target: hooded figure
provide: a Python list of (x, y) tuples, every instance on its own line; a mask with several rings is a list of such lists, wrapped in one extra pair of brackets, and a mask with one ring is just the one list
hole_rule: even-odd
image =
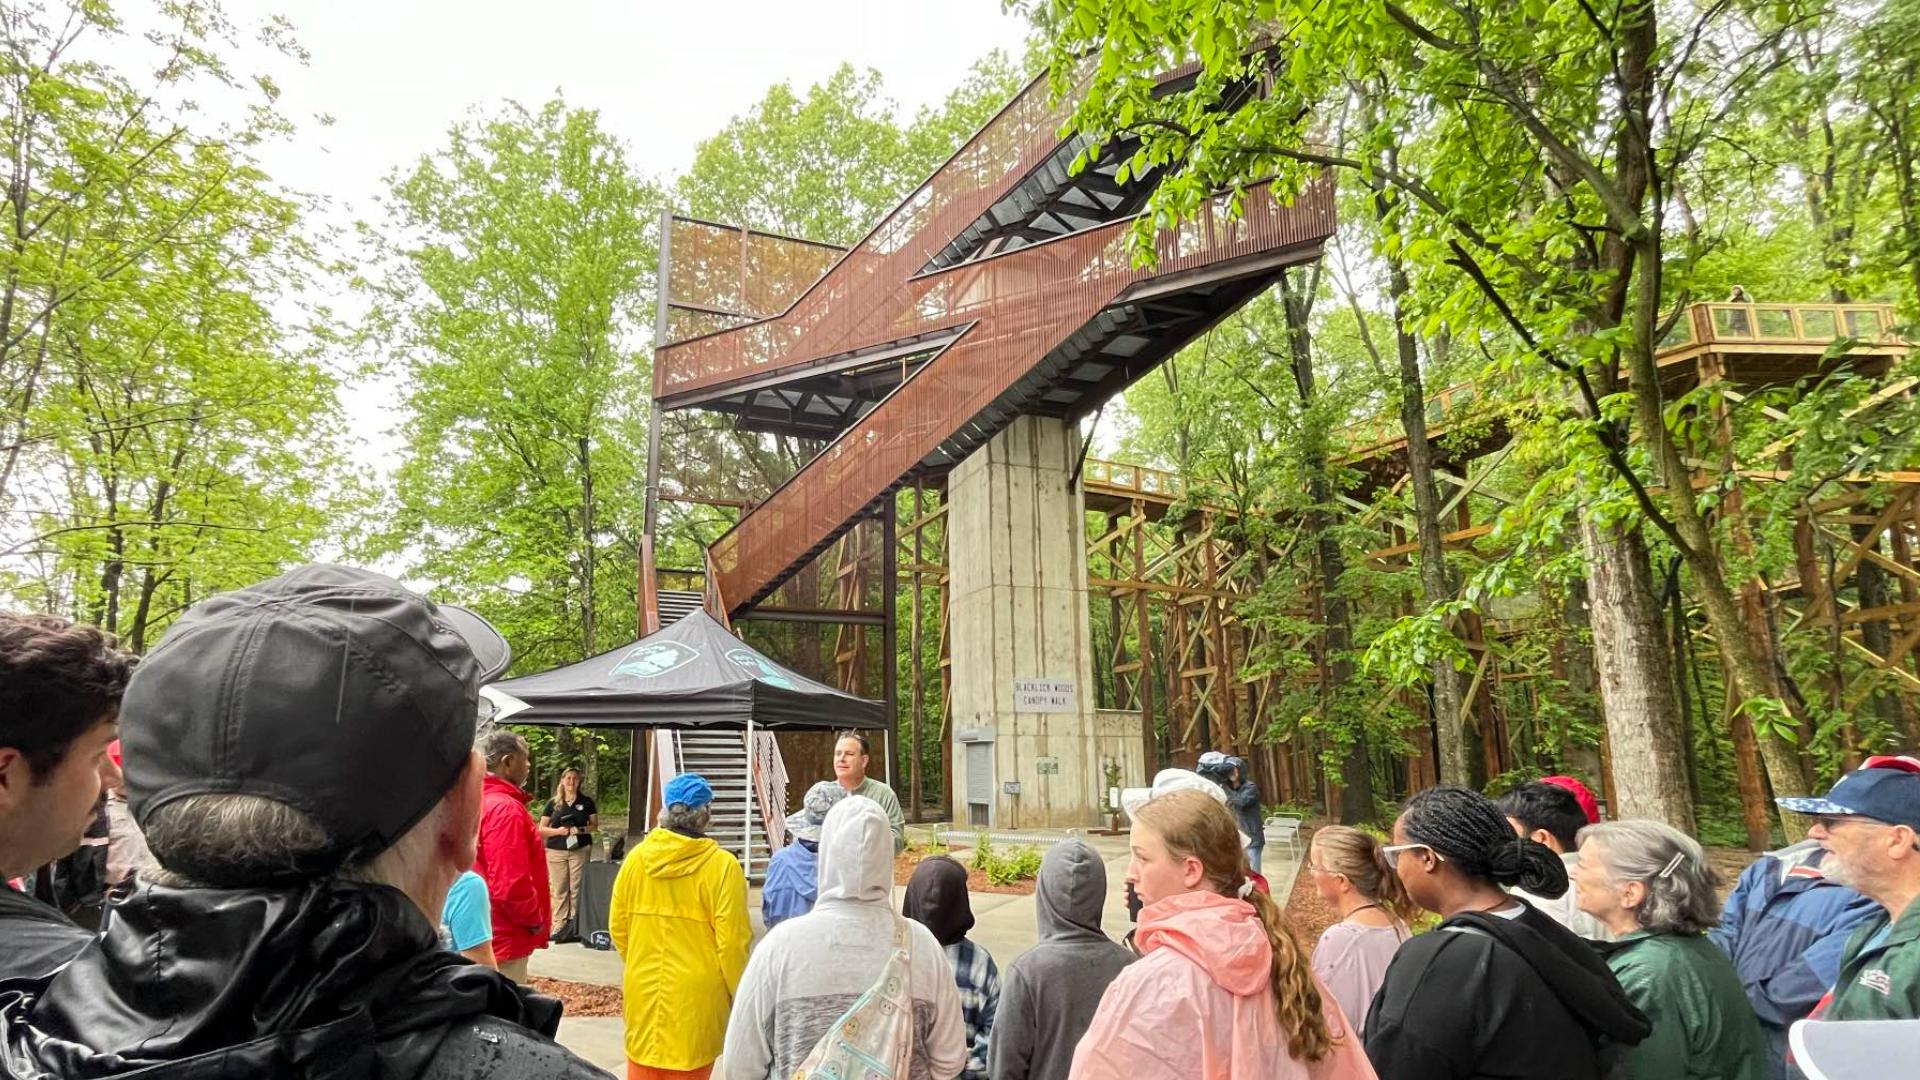
[(988, 1074), (988, 1047), (1000, 1001), (1000, 981), (997, 967), (988, 951), (965, 937), (974, 924), (967, 891), (967, 872), (957, 861), (945, 856), (935, 856), (919, 862), (906, 889), (902, 913), (930, 929), (946, 951), (960, 996), (969, 1049), (967, 1065), (962, 1075), (967, 1080), (986, 1080)]
[[(1646, 1036), (1649, 1024), (1627, 999), (1590, 944), (1528, 906), (1517, 919), (1478, 912), (1457, 914), (1402, 946), (1367, 1017), (1367, 1046), (1383, 1075), (1410, 1080), (1462, 1076), (1534, 1075), (1573, 1078), (1607, 1074), (1593, 1072), (1594, 1042), (1634, 1045)], [(1419, 990), (1445, 987), (1444, 1000), (1453, 1004), (1440, 1014), (1431, 1010), (1437, 996)], [(1477, 1072), (1457, 1073), (1449, 1062), (1477, 1063)]]
[(786, 823), (792, 842), (773, 855), (768, 864), (762, 894), (762, 920), (768, 930), (783, 921), (810, 911), (817, 896), (817, 856), (821, 831), (826, 815), (835, 804), (847, 795), (846, 789), (834, 781), (820, 781), (808, 789), (801, 810), (787, 817)]
[(753, 951), (736, 995), (726, 1031), (722, 1060), (725, 1080), (788, 1080), (831, 1026), (881, 975), (891, 954), (897, 925), (904, 923), (910, 958), (909, 990), (913, 1002), (914, 1044), (907, 1080), (950, 1080), (960, 1074), (968, 1059), (964, 1022), (954, 978), (939, 942), (926, 927), (892, 912), (893, 838), (886, 811), (865, 796), (848, 796), (831, 809), (821, 831), (817, 898), (812, 911), (775, 926)]
[(609, 932), (624, 963), (625, 1052), (630, 1062), (651, 1073), (704, 1073), (718, 1056), (731, 1003), (744, 969), (751, 935), (745, 877), (739, 860), (703, 834), (710, 820), (711, 786), (696, 774), (682, 774), (665, 786), (665, 826), (650, 830), (640, 845), (623, 860), (614, 888), (609, 915)]
[(1197, 891), (1161, 900), (1144, 908), (1137, 934), (1142, 957), (1112, 982), (1073, 1058), (1074, 1074), (1105, 1080), (1122, 1076), (1134, 1080), (1375, 1080), (1356, 1031), (1349, 1026), (1330, 994), (1321, 988), (1321, 1007), (1335, 1044), (1317, 1063), (1292, 1059), (1271, 998), (1273, 950), (1258, 913), (1245, 901)]
[(1100, 928), (1107, 887), (1106, 867), (1092, 847), (1077, 839), (1055, 844), (1044, 856), (1037, 880), (1036, 901), (1039, 942), (1014, 960), (1005, 974), (990, 1047), (988, 1073), (997, 1080), (1068, 1080), (1073, 1049), (1087, 1029), (1107, 987), (1134, 956), (1130, 951), (1109, 939)]
[(1229, 776), (1225, 788), (1228, 806), (1240, 831), (1246, 837), (1245, 846), (1252, 871), (1261, 872), (1265, 839), (1261, 814), (1260, 791), (1251, 776), (1249, 764), (1245, 759), (1235, 756), (1225, 758)]

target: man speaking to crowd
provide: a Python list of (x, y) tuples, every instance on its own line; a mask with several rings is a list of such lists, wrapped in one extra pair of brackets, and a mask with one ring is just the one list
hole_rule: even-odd
[(473, 748), (479, 687), (507, 667), (507, 645), (488, 623), (461, 609), (435, 605), (378, 573), (311, 565), (251, 588), (206, 600), (183, 616), (138, 666), (121, 705), (129, 803), (162, 870), (114, 907), (104, 935), (51, 980), (40, 997), (0, 992), (0, 1061), (12, 1076), (171, 1076), (584, 1078), (605, 1076), (551, 1041), (560, 1007), (439, 946), (436, 923), (449, 887), (473, 863), (485, 766)]
[(860, 795), (874, 800), (886, 814), (892, 834), (895, 854), (905, 849), (904, 815), (895, 793), (886, 785), (867, 776), (871, 763), (870, 748), (867, 735), (848, 730), (837, 737), (833, 757), (835, 779), (849, 795)]

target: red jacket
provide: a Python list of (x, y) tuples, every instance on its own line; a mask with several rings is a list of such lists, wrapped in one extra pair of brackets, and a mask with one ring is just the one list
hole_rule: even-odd
[(509, 781), (490, 773), (485, 778), (477, 855), (473, 870), (485, 879), (490, 895), (494, 953), (501, 962), (519, 959), (548, 944), (551, 919), (551, 898), (547, 882), (544, 848), (527, 805), (531, 797)]

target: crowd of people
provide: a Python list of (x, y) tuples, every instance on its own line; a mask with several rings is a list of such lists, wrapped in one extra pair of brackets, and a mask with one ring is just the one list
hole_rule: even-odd
[[(899, 803), (869, 772), (863, 736), (836, 741), (833, 778), (809, 788), (769, 869), (757, 944), (742, 864), (709, 836), (714, 788), (692, 772), (664, 784), (660, 822), (621, 862), (607, 919), (623, 967), (627, 1075), (649, 1080), (892, 1080), (1416, 1080), (1488, 1077), (1794, 1080), (1794, 1024), (1920, 1018), (1920, 759), (1871, 757), (1821, 797), (1780, 800), (1813, 822), (1809, 839), (1754, 862), (1723, 905), (1715, 872), (1697, 841), (1657, 821), (1603, 820), (1589, 791), (1565, 776), (1524, 784), (1495, 802), (1466, 788), (1438, 786), (1410, 796), (1385, 837), (1336, 825), (1313, 833), (1302, 872), (1339, 920), (1311, 945), (1302, 941), (1260, 877), (1259, 802), (1243, 761), (1208, 755), (1197, 774), (1171, 769), (1128, 797), (1130, 863), (1120, 884), (1092, 846), (1072, 838), (1047, 849), (1035, 886), (1038, 943), (1003, 967), (976, 939), (965, 867), (941, 855), (920, 860), (895, 910), (894, 859), (906, 839)], [(527, 987), (528, 957), (578, 924), (581, 874), (599, 813), (573, 769), (535, 806), (529, 746), (510, 730), (477, 725), (481, 687), (508, 667), (508, 643), (481, 618), (366, 571), (315, 565), (194, 606), (138, 661), (97, 629), (53, 617), (0, 615), (0, 997), (0, 1076), (34, 1080), (122, 1077), (604, 1077), (554, 1040), (560, 1005)], [(100, 862), (112, 896), (94, 927), (20, 886), (78, 851)], [(1116, 942), (1100, 916), (1114, 888), (1124, 888), (1138, 925)]]

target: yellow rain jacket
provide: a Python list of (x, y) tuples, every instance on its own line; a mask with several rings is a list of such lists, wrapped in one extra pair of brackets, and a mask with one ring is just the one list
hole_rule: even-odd
[(710, 839), (692, 837), (655, 827), (624, 861), (615, 883), (609, 917), (611, 937), (624, 962), (625, 1055), (634, 1063), (660, 1069), (690, 1071), (711, 1064), (720, 1054), (733, 998), (746, 964), (751, 935), (745, 878), (740, 862)]

